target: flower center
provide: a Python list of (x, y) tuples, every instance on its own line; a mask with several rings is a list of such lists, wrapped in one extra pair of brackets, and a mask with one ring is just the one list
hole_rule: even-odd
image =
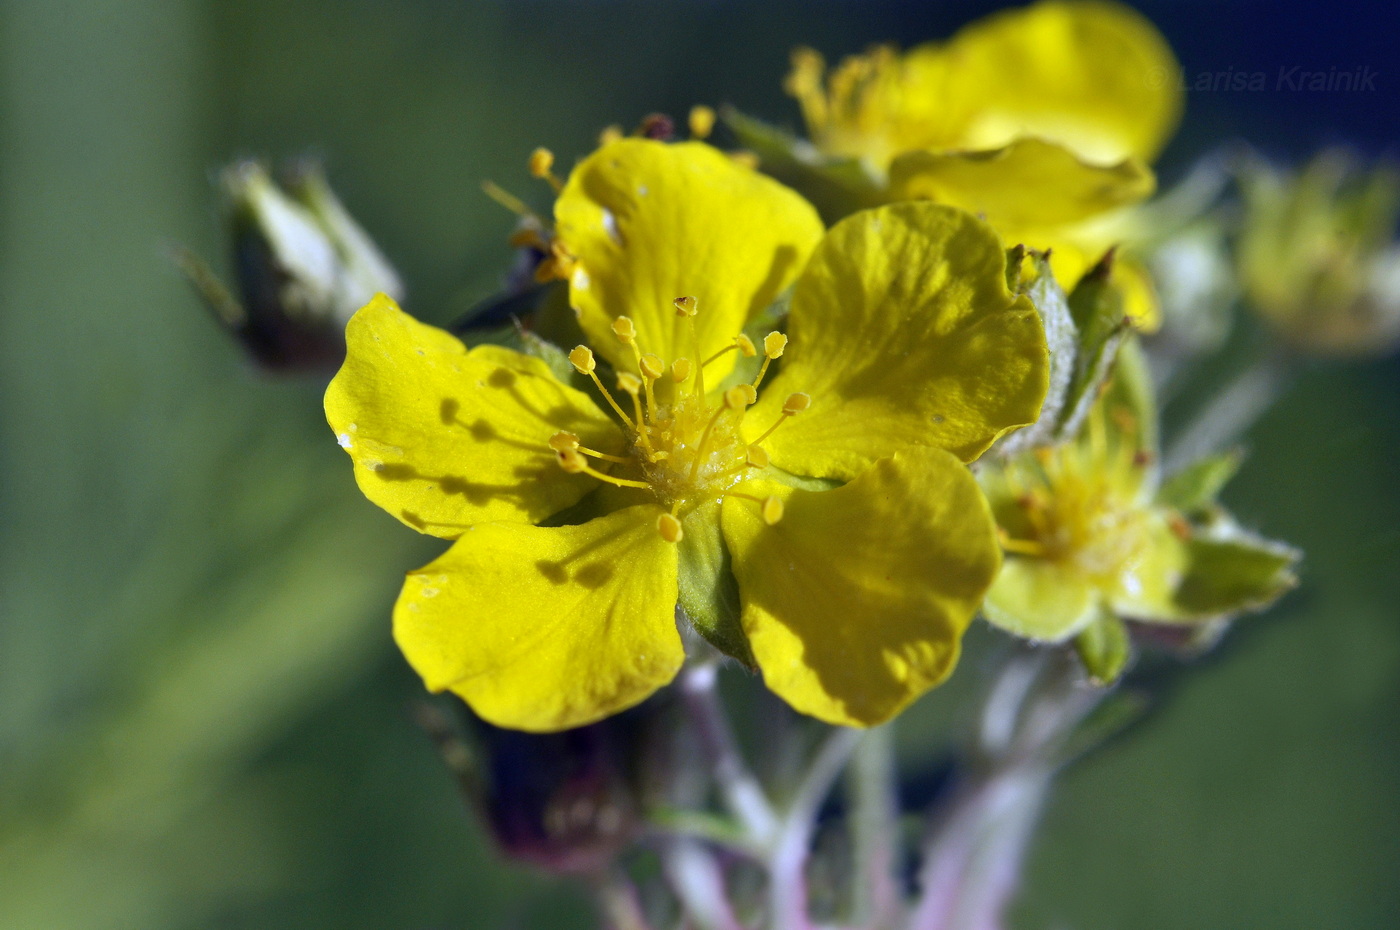
[(1094, 583), (1111, 584), (1137, 561), (1148, 541), (1148, 508), (1139, 500), (1146, 457), (1125, 442), (1109, 449), (1101, 412), (1089, 416), (1087, 441), (1039, 452), (1033, 459), (1016, 462), (1008, 468), (1030, 538), (1013, 538), (1003, 532), (1002, 546), (1009, 552), (1049, 559), (1069, 566)]
[[(788, 338), (779, 332), (769, 333), (762, 342), (763, 361), (755, 379), (710, 396), (705, 390), (705, 368), (731, 351), (754, 358), (760, 351), (747, 336), (740, 334), (728, 346), (697, 363), (683, 356), (668, 363), (639, 346), (633, 321), (623, 315), (611, 325), (616, 338), (631, 349), (637, 372), (623, 371), (617, 375), (616, 395), (602, 384), (592, 350), (580, 344), (568, 356), (576, 370), (590, 377), (621, 423), (630, 440), (626, 455), (610, 455), (582, 447), (574, 433), (558, 432), (549, 440), (563, 471), (587, 474), (613, 485), (648, 490), (670, 513), (663, 516), (658, 528), (664, 538), (674, 542), (681, 538), (678, 516), (700, 505), (727, 497), (755, 500), (770, 525), (782, 518), (782, 503), (777, 497), (762, 499), (732, 489), (747, 477), (767, 467), (770, 459), (761, 444), (780, 424), (810, 406), (810, 396), (798, 392), (788, 396), (778, 420), (753, 443), (745, 442), (741, 425), (773, 360), (783, 356)], [(688, 322), (697, 360), (701, 356), (694, 321), (698, 304), (693, 296), (675, 299), (676, 313)]]

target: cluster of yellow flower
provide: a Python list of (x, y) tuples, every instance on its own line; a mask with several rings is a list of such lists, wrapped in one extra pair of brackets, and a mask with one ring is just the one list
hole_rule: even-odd
[(352, 317), (346, 332), (347, 360), (326, 394), (327, 417), (365, 495), (408, 526), (455, 542), (439, 559), (409, 575), (394, 612), (395, 639), (431, 689), (454, 691), (493, 724), (538, 732), (580, 726), (633, 706), (672, 680), (703, 641), (761, 673), (766, 686), (798, 710), (837, 725), (881, 724), (951, 673), (974, 614), (1029, 639), (1074, 642), (1094, 678), (1112, 680), (1128, 656), (1129, 620), (1197, 626), (1267, 602), (1290, 585), (1294, 552), (1241, 532), (1211, 501), (1228, 467), (1214, 459), (1163, 485), (1158, 475), (1154, 416), (1130, 330), (1155, 326), (1153, 285), (1131, 255), (1132, 206), (1153, 192), (1152, 159), (1175, 127), (1181, 103), (1171, 51), (1139, 15), (1110, 3), (1049, 0), (976, 23), (947, 42), (901, 53), (882, 47), (826, 72), (816, 52), (799, 51), (788, 83), (807, 120), (811, 141), (789, 138), (736, 113), (724, 118), (751, 152), (739, 158), (705, 142), (714, 114), (698, 110), (689, 142), (609, 135), (562, 180), (541, 151), (531, 169), (556, 185), (553, 221), (528, 228), (543, 278), (559, 280), (583, 343), (568, 353), (536, 338), (521, 347), (475, 344), (413, 319), (382, 293)]

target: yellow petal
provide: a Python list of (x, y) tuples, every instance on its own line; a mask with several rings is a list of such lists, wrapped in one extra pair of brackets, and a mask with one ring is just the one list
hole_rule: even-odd
[(1081, 574), (1051, 560), (1011, 556), (1005, 561), (987, 596), (983, 611), (989, 622), (1019, 636), (1035, 640), (1059, 642), (1074, 636), (1097, 616), (1100, 595)]
[[(728, 345), (752, 315), (767, 306), (797, 275), (823, 231), (815, 210), (797, 194), (701, 142), (670, 144), (641, 139), (625, 139), (602, 146), (575, 168), (555, 205), (557, 232), (566, 250), (578, 260), (570, 279), (570, 299), (594, 348), (619, 367), (635, 370), (632, 354), (614, 336), (609, 324), (620, 314), (633, 318), (641, 351), (657, 354), (666, 362), (695, 354), (693, 343), (672, 302), (679, 296), (698, 298), (697, 327), (704, 356)], [(710, 367), (717, 381), (733, 365), (732, 355)]]
[(859, 213), (833, 227), (795, 288), (789, 325), (790, 342), (779, 377), (764, 388), (758, 405), (745, 419), (751, 438), (777, 419), (788, 392), (809, 393), (812, 405), (764, 440), (775, 465), (808, 476), (851, 478), (876, 459), (919, 444), (947, 449), (967, 461), (979, 456), (1003, 430), (1035, 421), (1047, 389), (1048, 356), (1042, 324), (1028, 299), (1012, 297), (1005, 282), (1003, 248), (991, 229), (966, 213), (930, 203), (901, 203)]
[(549, 528), (505, 523), (483, 524), (471, 528), (439, 559), (408, 576), (394, 612), (394, 636), (401, 649), (432, 691), (451, 690), (463, 697), (481, 717), (499, 726), (532, 731), (552, 731), (585, 725), (637, 704), (674, 677), (685, 658), (674, 615), (677, 586), (677, 549), (656, 531), (661, 508), (645, 505), (621, 510), (581, 525)]
[(567, 429), (598, 451), (616, 452), (623, 442), (621, 432), (586, 395), (556, 381), (542, 361), (496, 346), (480, 346), (468, 351), (456, 337), (408, 317), (389, 297), (380, 295), (353, 316), (346, 330), (347, 360), (326, 391), (325, 406), (328, 421), (353, 461), (357, 483), (369, 499), (418, 531), (454, 539), (472, 524), (497, 520), (536, 522), (578, 501), (597, 482), (583, 475), (567, 475), (558, 467), (547, 440), (556, 432)]
[(1132, 158), (1108, 165), (1086, 163), (1063, 145), (1037, 138), (1023, 138), (997, 149), (964, 151), (917, 150), (899, 155), (891, 165), (890, 184), (893, 199), (929, 199), (980, 214), (1012, 243), (1021, 242), (1037, 249), (1045, 246), (1036, 238), (1060, 226), (1075, 223), (1148, 198), (1155, 189), (1155, 176), (1146, 166)]
[(947, 54), (957, 62), (957, 92), (974, 115), (963, 136), (964, 148), (996, 148), (1021, 137), (1035, 135), (1061, 142), (1088, 159), (1106, 163), (1132, 157), (1151, 162), (1174, 131), (1180, 119), (1183, 101), (1178, 64), (1161, 33), (1139, 13), (1115, 3), (1050, 1), (989, 16), (961, 30), (947, 45)]
[(741, 492), (764, 498), (773, 495), (784, 501), (782, 519), (769, 526), (756, 502), (731, 496), (724, 501), (721, 521), (740, 589), (743, 625), (767, 686), (799, 711), (838, 725), (870, 726), (884, 722), (951, 672), (959, 653), (961, 637), (996, 572), (1000, 558), (989, 510), (968, 470), (949, 454), (936, 449), (915, 449), (879, 461), (848, 484), (831, 491), (805, 491), (760, 481), (746, 483)]
[(1107, 593), (1115, 613), (1135, 619), (1169, 621), (1176, 618), (1180, 612), (1174, 596), (1187, 568), (1188, 558), (1186, 543), (1171, 529), (1171, 522), (1163, 511), (1157, 510), (1146, 516), (1137, 552), (1124, 566)]

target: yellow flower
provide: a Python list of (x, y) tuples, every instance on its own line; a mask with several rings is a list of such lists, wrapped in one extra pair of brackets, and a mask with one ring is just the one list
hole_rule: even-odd
[[(928, 198), (984, 216), (1007, 241), (1050, 252), (1057, 277), (1069, 287), (1110, 248), (1130, 233), (1122, 209), (1151, 196), (1156, 180), (1147, 165), (1159, 152), (1179, 121), (1182, 103), (1177, 65), (1169, 47), (1148, 21), (1130, 9), (1111, 3), (1044, 0), (1029, 7), (1004, 11), (967, 26), (944, 44), (928, 43), (901, 54), (888, 46), (846, 59), (828, 75), (821, 57), (807, 48), (796, 52), (786, 87), (800, 102), (812, 141), (826, 155), (857, 159), (890, 200)], [(1157, 311), (1149, 280), (1140, 266), (1119, 262), (1130, 314), (1146, 329), (1155, 326)]]
[[(733, 571), (742, 605), (740, 638), (770, 688), (799, 710), (835, 723), (867, 726), (887, 719), (951, 672), (965, 627), (996, 571), (1000, 556), (986, 503), (964, 464), (1006, 430), (1033, 421), (1047, 386), (1044, 335), (1032, 306), (1006, 288), (1003, 253), (989, 228), (964, 213), (931, 204), (904, 204), (853, 217), (827, 233), (800, 197), (705, 145), (628, 139), (606, 144), (576, 168), (556, 203), (556, 232), (569, 262), (570, 298), (589, 341), (568, 356), (586, 392), (561, 382), (541, 360), (489, 344), (470, 348), (377, 298), (350, 322), (346, 365), (327, 391), (327, 414), (367, 496), (412, 527), (457, 541), (440, 559), (409, 575), (394, 613), (395, 639), (431, 689), (455, 691), (494, 724), (540, 732), (581, 725), (635, 704), (672, 679), (685, 659), (675, 615), (679, 586)], [(787, 332), (749, 338), (741, 329), (799, 274)]]
[[(1126, 651), (1125, 619), (1162, 624), (1200, 624), (1266, 605), (1295, 583), (1291, 570), (1298, 557), (1295, 551), (1244, 532), (1212, 500), (1233, 469), (1234, 460), (1207, 461), (1197, 474), (1163, 485), (1157, 464), (1150, 396), (1136, 345), (1129, 342), (1122, 351), (1113, 383), (1091, 412), (1081, 435), (1075, 440), (984, 466), (978, 475), (996, 516), (1006, 559), (983, 608), (989, 622), (1032, 640), (1059, 642), (1078, 636), (1081, 653), (1118, 639)], [(1112, 679), (1127, 656), (1121, 653), (1118, 666), (1099, 677)]]

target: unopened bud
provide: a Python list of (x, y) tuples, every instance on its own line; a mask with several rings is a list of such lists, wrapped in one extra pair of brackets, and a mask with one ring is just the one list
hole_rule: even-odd
[(260, 162), (243, 161), (226, 168), (221, 177), (237, 275), (237, 297), (224, 287), (207, 264), (188, 251), (178, 251), (174, 259), (219, 319), (263, 366), (275, 369), (310, 369), (335, 366), (344, 358), (343, 328), (351, 316), (379, 292), (401, 301), (405, 292), (399, 276), (334, 194), (318, 165), (300, 161), (285, 172), (280, 188)]

